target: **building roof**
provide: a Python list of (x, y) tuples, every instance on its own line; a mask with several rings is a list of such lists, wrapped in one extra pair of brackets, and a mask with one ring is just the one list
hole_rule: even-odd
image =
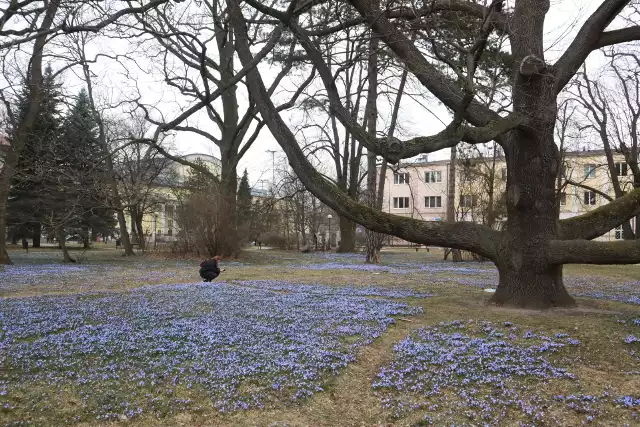
[[(451, 161), (450, 159), (446, 159), (427, 161), (422, 159), (412, 162), (408, 162), (400, 163), (400, 167), (418, 167), (441, 166), (448, 165)], [(603, 156), (606, 154), (604, 149), (591, 150), (583, 149), (581, 150), (577, 150), (569, 151), (565, 152), (565, 157), (582, 157), (599, 156)], [(498, 156), (497, 159), (500, 160), (504, 160), (504, 156)]]
[(251, 190), (251, 195), (254, 197), (264, 197), (264, 198), (268, 197), (268, 190), (254, 188), (252, 189)]
[(216, 157), (208, 154), (200, 153), (191, 153), (180, 156), (185, 159), (192, 158), (200, 158), (204, 160), (208, 160), (214, 163), (220, 164), (222, 162)]

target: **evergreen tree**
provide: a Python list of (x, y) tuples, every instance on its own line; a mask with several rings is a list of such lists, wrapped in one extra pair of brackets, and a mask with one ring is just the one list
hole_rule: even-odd
[[(48, 192), (44, 187), (44, 178), (47, 174), (51, 163), (47, 161), (55, 150), (50, 149), (60, 139), (61, 123), (60, 107), (62, 100), (60, 85), (56, 82), (52, 68), (48, 65), (44, 72), (42, 88), (42, 104), (29, 137), (26, 142), (16, 169), (17, 171), (11, 186), (8, 209), (8, 217), (12, 230), (24, 237), (34, 231), (34, 242), (38, 242), (41, 229), (40, 223), (45, 219)], [(25, 82), (17, 104), (15, 115), (19, 124), (25, 118), (30, 89)], [(8, 129), (10, 137), (16, 129)]]
[(236, 205), (237, 213), (236, 217), (237, 219), (237, 229), (242, 240), (247, 240), (250, 236), (252, 217), (254, 211), (253, 206), (251, 191), (248, 180), (248, 173), (245, 168), (242, 178), (241, 178), (237, 192), (237, 201)]
[(76, 102), (67, 117), (64, 124), (63, 139), (65, 150), (72, 154), (70, 167), (72, 168), (71, 174), (75, 177), (74, 184), (83, 197), (79, 201), (76, 214), (72, 223), (69, 224), (70, 230), (81, 237), (86, 248), (88, 246), (90, 237), (94, 238), (97, 233), (110, 233), (115, 226), (114, 210), (109, 208), (108, 197), (109, 192), (106, 186), (106, 163), (100, 145), (98, 134), (98, 126), (92, 111), (87, 91), (83, 89), (79, 92)]

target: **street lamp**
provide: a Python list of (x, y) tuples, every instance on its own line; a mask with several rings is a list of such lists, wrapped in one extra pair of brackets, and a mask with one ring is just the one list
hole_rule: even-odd
[(328, 243), (329, 251), (331, 248), (331, 223), (332, 215), (330, 214), (328, 214), (327, 217), (329, 221), (329, 228), (328, 226), (329, 232), (329, 236)]

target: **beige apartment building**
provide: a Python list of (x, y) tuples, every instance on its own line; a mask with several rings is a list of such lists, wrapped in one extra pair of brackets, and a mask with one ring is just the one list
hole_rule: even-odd
[[(447, 221), (447, 202), (449, 182), (450, 159), (430, 161), (424, 159), (416, 162), (401, 164), (399, 168), (388, 169), (385, 179), (385, 190), (382, 210), (389, 213), (429, 221)], [(564, 219), (583, 214), (609, 202), (600, 192), (614, 198), (614, 192), (610, 173), (604, 151), (585, 151), (566, 152), (563, 161), (565, 178), (563, 181), (560, 200), (560, 218)], [(479, 158), (459, 160), (456, 169), (456, 176), (454, 200), (454, 214), (457, 221), (472, 221), (481, 223), (485, 221), (490, 199), (498, 201), (504, 193), (506, 185), (506, 164), (504, 158)], [(621, 154), (615, 154), (616, 171), (624, 192), (633, 188), (633, 177)], [(622, 238), (622, 230), (618, 228), (603, 235), (597, 240), (613, 240)], [(504, 213), (497, 210), (495, 227), (499, 227), (504, 220)], [(407, 243), (394, 239), (393, 244)]]

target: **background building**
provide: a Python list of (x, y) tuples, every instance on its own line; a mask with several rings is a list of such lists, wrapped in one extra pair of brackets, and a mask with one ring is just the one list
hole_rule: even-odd
[[(429, 221), (447, 221), (447, 205), (451, 160), (423, 161), (402, 164), (394, 170), (388, 169), (385, 179), (383, 210), (389, 213)], [(457, 159), (454, 201), (455, 221), (491, 222), (491, 227), (498, 228), (504, 223), (506, 206), (503, 198), (506, 187), (507, 168), (503, 157)], [(559, 184), (559, 218), (563, 219), (581, 215), (601, 206), (615, 198), (611, 175), (604, 150), (564, 152), (563, 161), (563, 174)], [(614, 157), (616, 173), (624, 192), (633, 189), (633, 177), (622, 155), (617, 153)], [(613, 240), (622, 238), (622, 228), (620, 227), (601, 236), (598, 240)], [(392, 240), (394, 244), (407, 242)], [(635, 231), (635, 225), (633, 220), (631, 226)]]
[[(146, 242), (150, 243), (174, 241), (179, 228), (176, 219), (177, 205), (178, 201), (174, 190), (183, 186), (192, 171), (190, 167), (177, 162), (171, 162), (158, 176), (153, 183), (151, 208), (144, 214), (142, 223)], [(221, 163), (219, 159), (210, 155), (197, 153), (180, 156), (189, 162), (201, 163), (209, 169), (214, 175), (220, 175)], [(128, 229), (131, 233), (131, 223), (128, 223)]]

